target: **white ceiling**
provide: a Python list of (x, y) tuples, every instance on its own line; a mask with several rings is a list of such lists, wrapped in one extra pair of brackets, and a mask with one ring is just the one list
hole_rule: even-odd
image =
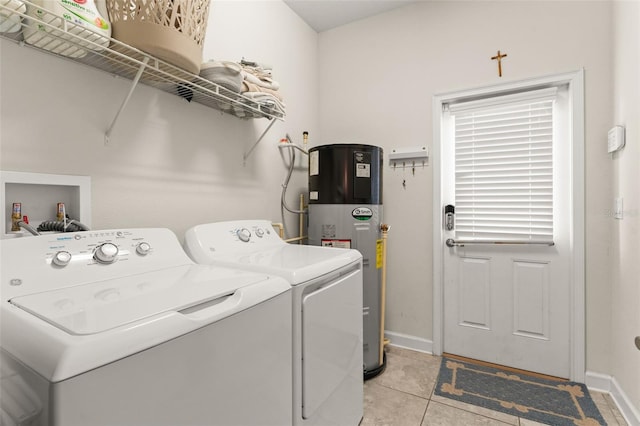
[(416, 2), (416, 0), (283, 0), (287, 5), (316, 31), (321, 32), (361, 19), (375, 15)]

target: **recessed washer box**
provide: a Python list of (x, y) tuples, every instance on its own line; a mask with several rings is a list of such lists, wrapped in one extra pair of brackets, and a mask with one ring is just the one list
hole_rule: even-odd
[(36, 227), (45, 220), (56, 220), (57, 203), (61, 202), (65, 204), (66, 213), (72, 219), (77, 220), (91, 228), (91, 178), (87, 176), (47, 174), (26, 172), (6, 171), (0, 171), (0, 192), (2, 208), (0, 218), (3, 227), (0, 239), (31, 235), (27, 231), (11, 232), (11, 219), (13, 203), (19, 202), (22, 206), (22, 216), (28, 216), (30, 225)]

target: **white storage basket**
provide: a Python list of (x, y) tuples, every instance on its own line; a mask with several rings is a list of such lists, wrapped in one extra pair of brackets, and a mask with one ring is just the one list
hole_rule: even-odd
[(209, 0), (107, 0), (107, 6), (113, 30), (113, 38), (137, 48), (194, 74), (198, 74), (202, 60), (202, 50), (207, 24), (209, 9)]

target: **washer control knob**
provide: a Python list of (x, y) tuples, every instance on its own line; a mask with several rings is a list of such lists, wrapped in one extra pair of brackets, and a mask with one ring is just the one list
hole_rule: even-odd
[(52, 263), (56, 265), (61, 267), (65, 266), (69, 264), (72, 258), (72, 254), (66, 251), (57, 251), (59, 252), (55, 253), (52, 259)]
[(255, 231), (256, 235), (260, 238), (262, 238), (264, 235), (264, 230), (261, 228), (257, 228)]
[(145, 256), (151, 251), (151, 247), (149, 243), (145, 242), (140, 242), (136, 247), (136, 252), (138, 255)]
[(251, 236), (251, 232), (246, 228), (243, 228), (239, 230), (238, 229), (237, 234), (238, 238), (243, 242), (247, 242), (250, 240)]
[(115, 244), (111, 243), (104, 243), (97, 247), (94, 253), (94, 259), (99, 262), (107, 264), (112, 263), (116, 261), (119, 250)]

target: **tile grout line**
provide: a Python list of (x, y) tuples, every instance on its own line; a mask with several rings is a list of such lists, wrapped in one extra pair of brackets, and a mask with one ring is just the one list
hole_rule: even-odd
[(432, 402), (432, 397), (435, 391), (435, 389), (437, 385), (437, 380), (436, 380), (433, 385), (429, 394), (429, 396), (427, 399), (427, 405), (419, 426), (422, 426), (425, 422), (425, 418), (426, 420), (427, 413)]
[[(627, 424), (626, 419), (620, 414), (618, 414), (619, 412), (615, 403), (611, 397), (607, 398), (609, 397), (603, 395), (603, 399), (606, 406), (609, 412), (611, 417), (615, 420), (618, 426)], [(622, 421), (625, 423), (620, 423)]]
[(427, 400), (427, 405), (424, 412), (420, 422), (418, 426), (422, 426), (424, 424), (427, 414), (429, 407), (432, 401), (430, 399)]
[[(457, 406), (453, 404), (449, 404), (443, 401), (432, 401), (435, 403), (444, 405), (451, 408), (471, 414), (475, 416), (482, 417), (486, 419), (506, 425), (515, 426), (521, 426), (521, 417), (514, 415), (510, 415), (516, 419), (516, 424), (511, 424), (497, 418), (484, 413), (477, 412)], [(494, 410), (486, 409), (493, 412), (500, 413)], [(448, 398), (443, 398), (446, 400)]]
[(415, 397), (428, 401), (431, 399), (422, 395), (417, 395), (413, 393), (406, 391), (381, 384), (376, 383), (372, 383), (378, 386), (383, 387), (387, 389), (407, 395)]

